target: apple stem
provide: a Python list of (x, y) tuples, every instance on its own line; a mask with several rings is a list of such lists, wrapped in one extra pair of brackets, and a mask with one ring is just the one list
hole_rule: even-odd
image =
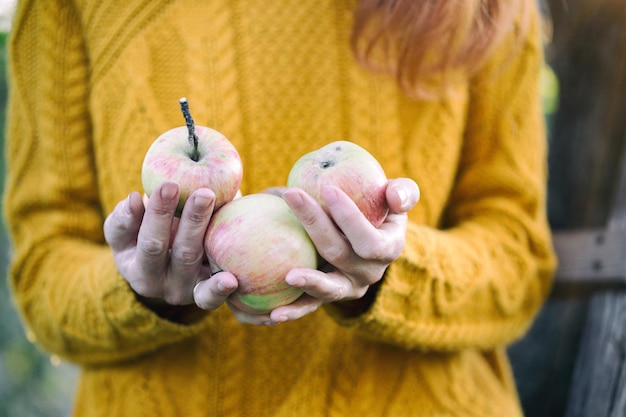
[(188, 128), (188, 140), (191, 148), (191, 152), (190, 156), (193, 161), (198, 161), (199, 157), (198, 148), (198, 138), (195, 132), (195, 124), (190, 112), (188, 103), (187, 99), (184, 97), (179, 100), (181, 111), (185, 119), (187, 130)]

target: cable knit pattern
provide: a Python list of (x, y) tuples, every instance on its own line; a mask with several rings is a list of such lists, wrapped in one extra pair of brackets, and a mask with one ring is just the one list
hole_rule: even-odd
[[(525, 332), (549, 291), (554, 261), (545, 213), (545, 134), (539, 105), (538, 78), (542, 54), (536, 14), (527, 38), (520, 44), (506, 38), (477, 77), (454, 73), (453, 95), (440, 100), (419, 100), (405, 96), (388, 76), (366, 72), (355, 63), (349, 49), (352, 2), (332, 0), (21, 0), (10, 42), (10, 96), (7, 154), (9, 166), (5, 207), (14, 247), (10, 278), (17, 305), (42, 347), (83, 367), (75, 407), (75, 416), (275, 416), (521, 416), (504, 348)], [(423, 200), (411, 211), (405, 253), (389, 268), (372, 307), (360, 317), (345, 317), (332, 304), (298, 321), (268, 328), (241, 325), (222, 307), (191, 326), (164, 320), (139, 304), (116, 268), (101, 229), (106, 215), (132, 191), (141, 191), (140, 174), (143, 156), (154, 139), (165, 130), (184, 124), (176, 100), (186, 95), (196, 122), (222, 131), (238, 148), (244, 163), (244, 194), (285, 183), (290, 167), (300, 155), (335, 140), (352, 140), (371, 150), (391, 177), (410, 176), (420, 184)]]

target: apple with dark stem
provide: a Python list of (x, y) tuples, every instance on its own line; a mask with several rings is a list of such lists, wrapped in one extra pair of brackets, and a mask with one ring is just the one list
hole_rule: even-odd
[(295, 162), (288, 176), (287, 186), (301, 188), (315, 199), (327, 210), (321, 195), (322, 188), (327, 185), (337, 186), (351, 198), (364, 215), (375, 227), (379, 227), (385, 219), (389, 210), (386, 199), (387, 178), (379, 162), (364, 148), (352, 142), (346, 141), (337, 141), (328, 144), (317, 150), (307, 153)]
[(244, 196), (226, 204), (212, 216), (205, 238), (205, 250), (213, 272), (224, 271), (231, 272), (238, 280), (238, 289), (228, 298), (231, 304), (243, 311), (255, 314), (265, 314), (277, 307), (289, 304), (301, 296), (303, 291), (286, 283), (285, 277), (289, 270), (297, 267), (316, 269), (318, 264), (317, 250), (300, 222), (283, 199), (275, 195), (259, 193)]
[(187, 199), (194, 190), (204, 187), (212, 190), (216, 197), (215, 210), (235, 198), (239, 189), (243, 175), (243, 170), (241, 158), (233, 144), (220, 132), (205, 126), (196, 126), (190, 113), (187, 98), (180, 98), (180, 104), (181, 110), (185, 119), (186, 125), (171, 129), (162, 134), (152, 143), (145, 156), (142, 168), (142, 180), (144, 192), (149, 196), (159, 184), (166, 180), (172, 180), (178, 183), (180, 188), (180, 197), (176, 212), (179, 216)]

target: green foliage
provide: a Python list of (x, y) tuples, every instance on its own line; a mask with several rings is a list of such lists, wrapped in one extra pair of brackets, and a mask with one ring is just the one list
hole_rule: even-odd
[[(47, 355), (32, 342), (33, 338), (23, 327), (11, 298), (7, 277), (7, 267), (10, 254), (5, 225), (3, 220), (0, 224), (0, 298), (0, 343), (0, 416), (23, 417), (59, 417), (69, 415), (77, 372), (70, 365), (61, 363), (58, 358)], [(0, 147), (4, 149), (5, 118), (8, 89), (6, 74), (6, 43), (8, 35), (0, 32)], [(6, 169), (4, 153), (0, 161), (0, 196), (4, 188), (4, 176)]]

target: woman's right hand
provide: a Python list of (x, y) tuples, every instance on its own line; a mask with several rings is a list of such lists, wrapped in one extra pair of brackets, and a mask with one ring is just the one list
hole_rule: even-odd
[(184, 207), (180, 219), (174, 216), (180, 193), (178, 183), (165, 181), (156, 188), (145, 206), (139, 193), (134, 192), (126, 199), (118, 203), (114, 210), (106, 219), (104, 225), (105, 239), (112, 249), (116, 265), (120, 273), (145, 305), (156, 310), (165, 305), (181, 306), (194, 304), (194, 291), (197, 284), (202, 281), (201, 290), (205, 301), (201, 307), (206, 310), (215, 309), (221, 305), (232, 292), (236, 290), (238, 284), (236, 278), (230, 274), (218, 274), (212, 279), (208, 279), (211, 275), (204, 251), (204, 237), (214, 208), (215, 194), (207, 188), (198, 189), (191, 194)]

